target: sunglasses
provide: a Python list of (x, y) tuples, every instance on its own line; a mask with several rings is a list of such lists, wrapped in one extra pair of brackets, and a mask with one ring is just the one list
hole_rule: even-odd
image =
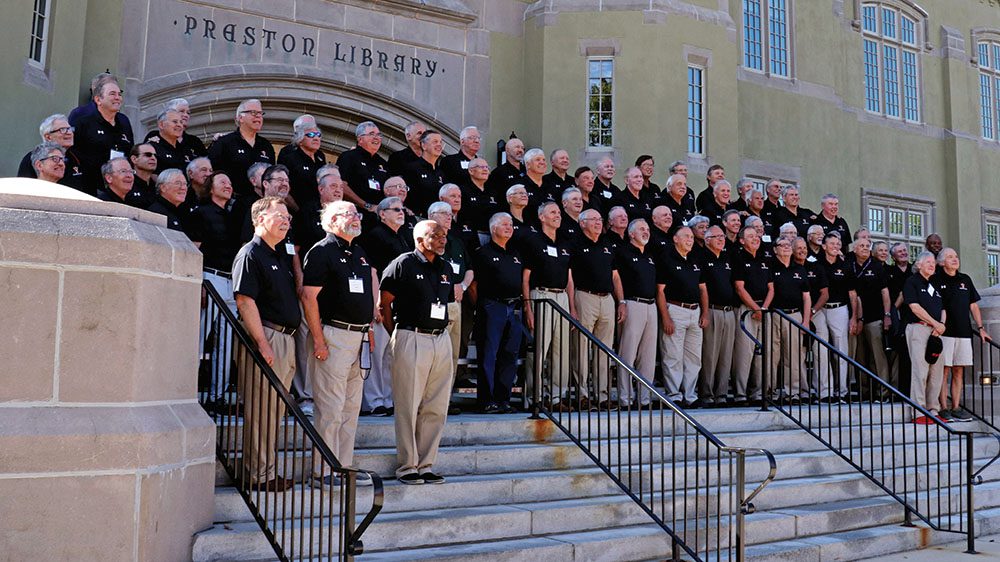
[(319, 131), (314, 131), (312, 132), (308, 132), (304, 134), (305, 137), (312, 138), (321, 138), (323, 134)]

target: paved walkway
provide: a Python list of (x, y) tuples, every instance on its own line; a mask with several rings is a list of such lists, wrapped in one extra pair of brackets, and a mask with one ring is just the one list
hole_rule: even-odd
[(1000, 560), (1000, 534), (976, 538), (977, 555), (965, 555), (966, 542), (964, 541), (930, 547), (922, 550), (900, 553), (868, 559), (868, 561), (887, 562), (946, 562), (953, 561), (960, 562), (965, 561), (972, 562), (984, 560)]

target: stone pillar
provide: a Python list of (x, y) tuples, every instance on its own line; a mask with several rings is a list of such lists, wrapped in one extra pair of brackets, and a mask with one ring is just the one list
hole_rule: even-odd
[(182, 233), (167, 230), (164, 216), (103, 201), (40, 180), (2, 179), (0, 185), (0, 424), (0, 558), (15, 560), (125, 560), (170, 561), (191, 559), (192, 534), (212, 525), (215, 427), (196, 401), (201, 255)]

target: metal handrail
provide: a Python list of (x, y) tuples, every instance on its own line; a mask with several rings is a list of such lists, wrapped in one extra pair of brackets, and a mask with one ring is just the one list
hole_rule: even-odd
[[(674, 560), (682, 550), (699, 561), (710, 558), (742, 561), (745, 556), (745, 533), (744, 516), (756, 512), (752, 500), (776, 477), (777, 465), (774, 456), (767, 449), (730, 447), (658, 390), (552, 299), (532, 299), (535, 312), (535, 352), (533, 386), (533, 418), (543, 414), (557, 426), (672, 538)], [(568, 338), (572, 332), (583, 339), (580, 344), (608, 363), (607, 374), (614, 368), (619, 378), (625, 377), (650, 395), (650, 403), (618, 411), (608, 406), (593, 413), (583, 399), (586, 383), (571, 385), (570, 392), (575, 391), (576, 414), (553, 410), (551, 396), (554, 374), (569, 375), (553, 372), (566, 365), (566, 361), (545, 361), (555, 331)], [(747, 496), (746, 491), (745, 458), (748, 453), (760, 453), (769, 464), (767, 476)], [(694, 464), (694, 497), (689, 499), (688, 470)], [(727, 508), (730, 525), (723, 537), (722, 528)], [(633, 462), (633, 440), (637, 441), (638, 467)], [(548, 387), (551, 399), (543, 400), (542, 391)], [(694, 442), (693, 459), (689, 454), (691, 438)], [(671, 459), (666, 461), (667, 445), (672, 451)], [(661, 461), (654, 460), (658, 445)], [(701, 468), (707, 473), (702, 484)], [(639, 424), (633, 436), (633, 422)], [(673, 489), (666, 489), (668, 477)], [(629, 449), (624, 459), (622, 448)], [(678, 511), (684, 516), (678, 520)]]
[[(928, 476), (923, 510), (920, 505), (919, 481), (914, 481), (915, 490), (909, 491), (905, 473), (908, 467), (904, 451), (902, 495), (897, 491), (895, 449), (900, 444), (905, 450), (907, 425), (903, 425), (902, 443), (896, 444), (894, 422), (907, 420), (896, 420), (895, 412), (890, 405), (887, 437), (885, 428), (886, 416), (882, 401), (851, 402), (849, 393), (847, 404), (825, 404), (816, 410), (795, 401), (799, 398), (785, 395), (784, 373), (769, 374), (770, 362), (764, 360), (772, 346), (765, 345), (746, 327), (746, 319), (752, 310), (744, 311), (740, 319), (740, 329), (755, 345), (754, 353), (762, 361), (762, 410), (771, 404), (904, 506), (907, 525), (913, 514), (935, 530), (967, 534), (967, 552), (974, 552), (975, 529), (973, 487), (982, 483), (981, 473), (1000, 458), (1000, 435), (988, 432), (959, 430), (940, 420), (895, 387), (851, 358), (795, 319), (779, 309), (762, 309), (761, 332), (765, 340), (771, 333), (765, 320), (776, 316), (796, 329), (798, 337), (805, 336), (833, 361), (843, 362), (867, 383), (870, 396), (876, 388), (882, 396), (890, 396), (883, 403), (896, 403), (926, 417), (929, 423), (924, 426), (926, 468), (918, 465), (920, 455), (915, 455), (914, 471), (925, 469)], [(851, 408), (857, 407), (860, 415), (866, 403), (869, 410), (869, 425), (874, 426), (876, 408), (880, 421), (870, 437), (882, 439), (882, 467), (875, 469), (874, 451), (869, 457), (870, 466), (865, 469), (864, 456), (858, 461), (853, 457), (853, 446), (865, 447), (861, 436), (854, 442), (856, 429), (863, 426), (851, 424), (847, 447), (843, 447), (843, 435), (834, 445), (831, 430), (827, 439), (823, 437), (823, 411), (831, 421), (835, 410), (838, 423), (844, 418), (841, 407), (846, 407), (849, 421)], [(959, 443), (958, 462), (964, 464), (965, 497), (960, 496), (960, 511), (965, 511), (956, 529), (953, 525), (949, 498), (946, 494), (946, 514), (942, 512), (942, 499), (940, 489), (937, 498), (937, 514), (932, 514), (934, 503), (930, 495), (930, 465), (947, 471), (946, 490), (951, 487), (952, 437)], [(978, 470), (974, 470), (973, 436), (993, 437), (998, 443), (998, 452)], [(936, 434), (937, 464), (931, 461), (931, 426), (946, 435), (945, 454), (941, 453), (942, 439)], [(887, 479), (885, 473), (885, 441), (888, 436), (892, 469)], [(918, 430), (914, 429), (911, 445), (917, 445)], [(777, 381), (776, 389), (767, 387), (767, 381)], [(912, 494), (917, 501), (911, 501), (907, 496)], [(834, 368), (830, 367), (829, 375), (832, 379)], [(876, 477), (876, 472), (882, 472), (882, 478)], [(856, 382), (863, 389), (861, 379)]]
[[(202, 285), (206, 299), (202, 314), (203, 336), (214, 341), (206, 350), (213, 373), (209, 392), (199, 392), (199, 399), (218, 424), (217, 455), (280, 560), (305, 559), (333, 559), (350, 561), (364, 550), (361, 538), (383, 507), (384, 487), (381, 478), (374, 472), (343, 466), (260, 353), (256, 345), (212, 284), (206, 280)], [(260, 448), (282, 450), (272, 445), (279, 437), (284, 443), (301, 441), (306, 450), (311, 450), (311, 459), (304, 455), (289, 462), (287, 455), (283, 464), (284, 471), (302, 469), (307, 480), (319, 458), (321, 477), (339, 475), (339, 500), (334, 500), (333, 485), (329, 493), (323, 488), (294, 488), (273, 498), (271, 493), (250, 490), (247, 476), (247, 456), (251, 463), (260, 462), (253, 458)], [(250, 412), (253, 406), (263, 403), (263, 409), (278, 407), (289, 415), (282, 428), (268, 426), (263, 437), (250, 435), (245, 417), (241, 436), (237, 434), (241, 408), (246, 415), (267, 417), (267, 412)], [(357, 475), (363, 473), (371, 477), (373, 493), (372, 505), (360, 523), (356, 524)], [(339, 529), (336, 546), (331, 533), (316, 532), (313, 525), (303, 530), (303, 522), (315, 523), (318, 508), (320, 525), (327, 524), (328, 530)], [(233, 396), (231, 378), (238, 378), (239, 391)], [(251, 387), (247, 379), (259, 374), (259, 381)], [(243, 405), (228, 402), (229, 396), (243, 401)], [(238, 356), (234, 366), (232, 356)]]
[[(965, 386), (972, 386), (971, 391), (967, 394), (964, 386), (960, 407), (969, 412), (981, 422), (1000, 432), (1000, 427), (994, 422), (996, 412), (993, 400), (994, 396), (994, 388), (997, 384), (997, 377), (994, 373), (994, 368), (1000, 368), (1000, 360), (995, 365), (994, 358), (994, 353), (1000, 353), (1000, 346), (994, 340), (983, 340), (979, 335), (977, 330), (973, 330), (973, 369), (971, 373), (965, 375)], [(989, 405), (989, 412), (986, 411), (986, 400), (987, 392), (990, 398)], [(989, 382), (984, 382), (984, 373), (988, 373)]]

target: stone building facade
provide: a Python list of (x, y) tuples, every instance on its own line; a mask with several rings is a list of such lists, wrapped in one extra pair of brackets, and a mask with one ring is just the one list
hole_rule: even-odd
[(151, 127), (165, 100), (180, 96), (192, 101), (192, 132), (206, 138), (231, 128), (239, 99), (261, 97), (267, 112), (263, 134), (280, 144), (290, 138), (292, 120), (302, 112), (316, 115), (324, 131), (324, 149), (335, 154), (353, 145), (352, 127), (366, 118), (378, 122), (386, 136), (386, 151), (402, 146), (402, 127), (417, 118), (443, 131), (453, 149), (462, 126), (477, 125), (484, 133), (484, 154), (495, 162), (494, 144), (514, 131), (529, 147), (568, 148), (576, 165), (611, 154), (622, 169), (644, 152), (655, 156), (660, 183), (671, 160), (687, 160), (695, 189), (703, 186), (700, 176), (712, 163), (725, 165), (728, 177), (776, 178), (801, 185), (804, 205), (818, 210), (820, 196), (831, 191), (841, 195), (841, 211), (853, 229), (865, 223), (876, 237), (919, 246), (921, 238), (936, 230), (965, 257), (963, 266), (982, 286), (1000, 281), (1000, 195), (992, 171), (1000, 168), (1000, 7), (998, 0), (384, 0), (91, 0), (75, 3), (36, 0), (17, 3), (3, 23), (0, 75), (8, 86), (8, 104), (0, 118), (8, 134), (0, 141), (1, 173), (12, 174), (21, 155), (37, 141), (37, 124), (49, 113), (69, 110), (85, 97), (91, 75), (107, 68), (123, 78), (128, 113), (138, 128)]

